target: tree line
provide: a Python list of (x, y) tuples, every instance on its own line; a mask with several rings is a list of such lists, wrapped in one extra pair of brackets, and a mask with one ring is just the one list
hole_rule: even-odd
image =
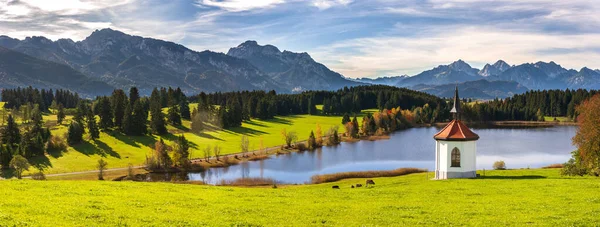
[(578, 113), (575, 108), (585, 100), (598, 93), (598, 91), (581, 89), (573, 90), (567, 89), (565, 90), (543, 90), (529, 91), (523, 94), (518, 94), (508, 98), (502, 99), (495, 99), (490, 101), (472, 104), (468, 104), (462, 105), (463, 114), (462, 115), (463, 120), (484, 122), (489, 121), (520, 120), (523, 121), (542, 121), (544, 116), (554, 116), (552, 117), (565, 116), (576, 120)]
[(77, 93), (60, 89), (55, 91), (51, 90), (32, 88), (31, 86), (26, 88), (4, 89), (1, 92), (1, 99), (3, 103), (5, 101), (4, 108), (11, 109), (19, 109), (21, 106), (31, 104), (37, 105), (40, 110), (44, 112), (53, 107), (57, 107), (59, 104), (66, 108), (75, 108), (80, 99), (79, 95)]
[[(219, 120), (219, 124), (225, 128), (240, 126), (243, 121), (253, 118), (260, 119), (271, 119), (277, 116), (282, 116), (298, 114), (325, 115), (337, 115), (358, 113), (362, 110), (375, 108), (381, 110), (399, 107), (403, 109), (410, 109), (427, 106), (429, 112), (420, 115), (430, 117), (423, 122), (432, 122), (445, 120), (449, 118), (448, 107), (446, 101), (435, 96), (420, 92), (407, 89), (381, 85), (372, 85), (368, 86), (348, 87), (334, 91), (306, 91), (299, 94), (278, 94), (274, 91), (252, 91), (204, 93), (189, 97), (191, 101), (198, 102), (198, 110), (208, 110), (213, 106), (219, 107), (212, 110)], [(316, 105), (322, 105), (322, 111), (317, 111)]]

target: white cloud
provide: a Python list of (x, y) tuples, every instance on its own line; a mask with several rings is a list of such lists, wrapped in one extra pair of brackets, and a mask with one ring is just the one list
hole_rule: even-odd
[(284, 0), (220, 0), (222, 1), (214, 0), (202, 0), (197, 3), (202, 5), (218, 7), (228, 11), (237, 12), (250, 10), (255, 9), (259, 9), (272, 7), (278, 4), (284, 3)]
[(322, 10), (330, 8), (338, 5), (345, 6), (353, 2), (353, 0), (313, 0), (312, 5)]
[[(566, 67), (578, 69), (584, 66), (599, 68), (600, 64), (594, 59), (600, 59), (600, 53), (592, 51), (600, 49), (600, 34), (551, 35), (521, 31), (503, 30), (482, 26), (461, 28), (449, 28), (413, 37), (382, 37), (362, 38), (338, 42), (338, 43), (317, 49), (313, 54), (316, 60), (323, 62), (331, 68), (349, 77), (358, 77), (408, 74), (412, 75), (441, 64), (447, 64), (460, 58), (477, 66), (486, 63), (492, 63), (499, 59), (505, 60), (514, 64), (521, 63), (543, 61), (555, 61)], [(566, 53), (555, 53), (539, 54), (557, 47), (574, 51)], [(350, 54), (347, 50), (352, 50)]]

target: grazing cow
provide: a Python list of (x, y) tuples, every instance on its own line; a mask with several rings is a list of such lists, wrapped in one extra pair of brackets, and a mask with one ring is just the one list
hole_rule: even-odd
[(332, 185), (332, 189), (340, 189), (338, 185), (334, 185), (333, 187)]
[(364, 185), (360, 184), (356, 184), (356, 187), (362, 187)]
[(366, 187), (368, 187), (370, 185), (375, 185), (375, 183), (372, 179), (368, 179), (367, 181), (366, 179)]
[(353, 184), (351, 187), (351, 188), (355, 188)]

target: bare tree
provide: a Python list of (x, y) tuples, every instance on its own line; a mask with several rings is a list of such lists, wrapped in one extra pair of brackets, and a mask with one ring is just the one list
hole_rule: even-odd
[(99, 171), (98, 174), (98, 180), (104, 180), (103, 175), (105, 169), (106, 171), (106, 168), (108, 164), (107, 162), (102, 159), (98, 160), (98, 162), (97, 167)]
[(217, 145), (215, 145), (214, 150), (214, 154), (217, 160), (219, 160), (219, 158), (221, 154), (221, 148)]
[(249, 138), (247, 136), (243, 135), (241, 138), (241, 149), (244, 157), (246, 157), (248, 156), (247, 153), (249, 150)]
[(209, 144), (204, 150), (203, 152), (204, 156), (206, 162), (208, 162), (211, 155), (211, 148)]

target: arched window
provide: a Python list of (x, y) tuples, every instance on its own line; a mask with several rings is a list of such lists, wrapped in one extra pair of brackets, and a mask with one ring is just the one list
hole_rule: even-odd
[(451, 154), (451, 167), (460, 167), (460, 153), (459, 149), (455, 147), (452, 151)]

